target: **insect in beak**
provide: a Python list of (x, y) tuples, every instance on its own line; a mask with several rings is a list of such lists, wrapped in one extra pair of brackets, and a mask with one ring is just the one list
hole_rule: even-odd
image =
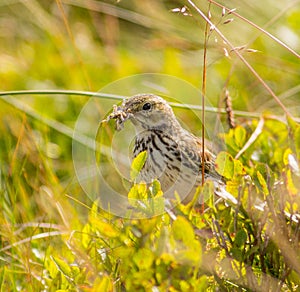
[(116, 121), (116, 130), (118, 131), (122, 130), (126, 121), (127, 120), (132, 117), (132, 113), (131, 115), (130, 110), (125, 111), (123, 107), (121, 106), (113, 105), (113, 110), (111, 114), (105, 119), (100, 122), (102, 123), (106, 123), (110, 121), (111, 119), (115, 119)]

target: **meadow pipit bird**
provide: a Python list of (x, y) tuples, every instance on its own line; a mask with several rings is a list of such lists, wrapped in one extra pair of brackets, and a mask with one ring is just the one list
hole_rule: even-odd
[(140, 173), (139, 179), (149, 184), (154, 178), (159, 180), (163, 191), (166, 197), (174, 197), (174, 191), (178, 193), (183, 203), (188, 203), (193, 199), (197, 186), (201, 185), (202, 181), (202, 167), (204, 167), (205, 179), (211, 179), (214, 183), (215, 189), (215, 193), (221, 197), (236, 204), (236, 199), (225, 190), (225, 185), (221, 176), (215, 171), (215, 155), (205, 147), (204, 158), (202, 162), (202, 144), (201, 140), (183, 128), (176, 118), (170, 105), (161, 97), (151, 94), (139, 94), (124, 100), (121, 106), (114, 106), (113, 112), (105, 120), (116, 119), (116, 126), (117, 130), (121, 130), (126, 120), (131, 120), (134, 125), (137, 132), (133, 152), (133, 157), (137, 156), (141, 151), (147, 151), (147, 159), (143, 168)]

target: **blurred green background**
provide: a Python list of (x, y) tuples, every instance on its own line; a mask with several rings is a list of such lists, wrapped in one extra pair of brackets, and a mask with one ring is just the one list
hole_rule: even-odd
[[(139, 0), (105, 1), (86, 0), (44, 1), (30, 0), (26, 1), (0, 0), (0, 91), (56, 89), (98, 91), (119, 79), (137, 74), (148, 73), (167, 74), (191, 83), (196, 88), (201, 89), (202, 81), (205, 32), (206, 23), (196, 11), (190, 7), (188, 1)], [(77, 182), (72, 163), (72, 130), (83, 107), (90, 98), (65, 94), (52, 95), (47, 94), (9, 96), (0, 99), (0, 117), (1, 211), (3, 215), (0, 219), (3, 247), (31, 235), (31, 230), (21, 235), (15, 232), (21, 222), (52, 222), (76, 229), (88, 209), (84, 204), (90, 205), (90, 201)], [(210, 10), (211, 20), (255, 70), (281, 100), (291, 114), (300, 118), (300, 66), (299, 57), (300, 45), (300, 1), (267, 0), (263, 1), (233, 1), (219, 2), (243, 17), (242, 19), (232, 13), (222, 15), (222, 8), (208, 1), (196, 1), (197, 6), (206, 13)], [(211, 28), (207, 45), (206, 96), (209, 104), (224, 109), (224, 88), (228, 89), (231, 97), (233, 110), (246, 111), (243, 115), (237, 118), (237, 124), (246, 124), (252, 113), (267, 113), (283, 116), (283, 111), (257, 79), (215, 31)], [(177, 109), (176, 113), (194, 133), (200, 135), (201, 127), (197, 117), (201, 112)], [(202, 102), (178, 87), (176, 101), (198, 105)], [(99, 122), (116, 100), (99, 100)], [(26, 250), (27, 256), (21, 248), (15, 252), (18, 259), (25, 267), (35, 249)], [(49, 247), (63, 245), (60, 239), (51, 239), (40, 244)], [(263, 29), (284, 43), (286, 47), (263, 33)], [(25, 105), (31, 106), (31, 115), (26, 115), (21, 108)], [(45, 118), (59, 122), (53, 126), (45, 125)], [(223, 129), (228, 129), (226, 117), (222, 116)], [(118, 94), (126, 94), (131, 90), (122, 93), (122, 88), (117, 88)], [(9, 103), (16, 100), (18, 109)], [(174, 82), (174, 88), (181, 83)], [(209, 124), (213, 130), (216, 125)], [(138, 85), (133, 91), (139, 90)]]
[[(193, 16), (186, 16), (173, 10), (188, 5), (187, 1), (90, 1), (10, 1), (2, 0), (0, 8), (0, 34), (1, 86), (2, 90), (59, 88), (97, 91), (103, 86), (119, 78), (133, 74), (154, 72), (168, 74), (182, 78), (198, 87), (201, 86), (202, 62), (205, 21), (192, 9), (188, 11)], [(256, 53), (242, 52), (245, 57), (274, 91), (278, 95), (284, 94), (286, 103), (292, 106), (297, 92), (286, 93), (299, 84), (299, 59), (287, 50), (245, 21), (231, 14), (222, 18), (222, 9), (211, 3), (211, 19), (231, 42), (236, 47), (246, 46), (259, 52)], [(217, 100), (227, 78), (235, 109), (242, 109), (256, 111), (268, 109), (272, 106), (276, 107), (267, 93), (248, 70), (215, 32), (212, 32), (208, 44), (207, 97)], [(284, 4), (280, 1), (225, 1), (224, 4), (236, 9), (236, 12), (272, 34), (298, 53), (299, 50), (299, 1), (288, 1)], [(198, 1), (197, 5), (207, 14), (209, 1)], [(227, 24), (222, 24), (231, 17), (235, 20)], [(225, 57), (224, 48), (229, 52), (229, 58)]]

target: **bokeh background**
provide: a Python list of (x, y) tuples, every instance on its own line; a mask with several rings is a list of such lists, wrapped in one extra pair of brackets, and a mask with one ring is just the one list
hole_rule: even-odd
[[(113, 82), (132, 75), (148, 73), (169, 75), (189, 83), (201, 91), (203, 68), (203, 56), (205, 49), (207, 54), (206, 69), (206, 92), (207, 104), (220, 110), (224, 109), (225, 89), (229, 91), (234, 111), (243, 111), (236, 118), (236, 123), (244, 125), (255, 115), (266, 112), (281, 117), (285, 114), (282, 109), (240, 59), (212, 28), (208, 29), (208, 40), (205, 45), (206, 23), (187, 1), (139, 0), (106, 1), (86, 0), (29, 1), (0, 0), (0, 88), (1, 92), (21, 90), (76, 90), (101, 92)], [(79, 116), (90, 97), (63, 93), (53, 95), (43, 92), (39, 94), (1, 95), (0, 104), (0, 123), (1, 219), (1, 235), (5, 239), (4, 246), (30, 236), (31, 230), (19, 237), (18, 224), (32, 222), (52, 222), (74, 227), (85, 219), (92, 200), (85, 194), (77, 180), (72, 158), (72, 134)], [(300, 43), (300, 1), (282, 1), (278, 0), (248, 1), (233, 0), (217, 2), (195, 1), (198, 6), (242, 55), (280, 99), (293, 116), (300, 118), (300, 65), (299, 61)], [(191, 111), (187, 109), (175, 109), (181, 120), (197, 135), (201, 134), (200, 111)], [(219, 131), (228, 130), (226, 116), (215, 113), (208, 125), (217, 137)], [(107, 98), (98, 100), (99, 122), (117, 101)], [(178, 87), (176, 102), (201, 105), (201, 100), (191, 96)], [(138, 91), (140, 87), (131, 82), (129, 89), (116, 88), (110, 92), (122, 95)], [(30, 260), (20, 248), (15, 255), (25, 267)], [(52, 246), (63, 244), (60, 239), (50, 237)], [(113, 132), (112, 124), (105, 134), (112, 138)], [(151, 85), (155, 92), (161, 85), (159, 81)], [(222, 4), (233, 11), (224, 14)], [(221, 121), (215, 128), (214, 118)], [(42, 245), (49, 246), (47, 239)], [(181, 84), (174, 82), (174, 88)], [(35, 252), (31, 248), (28, 254)]]
[[(5, 1), (1, 1), (1, 21), (0, 25), (1, 49), (1, 86), (2, 90), (31, 89), (52, 89), (59, 88), (97, 91), (106, 84), (123, 77), (133, 74), (154, 72), (168, 74), (182, 78), (200, 88), (201, 82), (205, 21), (192, 9), (185, 15), (175, 10), (189, 4), (185, 1), (78, 1), (74, 0), (60, 1)], [(244, 46), (259, 51), (255, 53), (243, 53), (247, 60), (278, 95), (285, 94), (286, 102), (292, 102), (297, 92), (291, 92), (288, 97), (286, 93), (299, 84), (299, 75), (298, 58), (250, 24), (251, 22), (273, 35), (297, 52), (299, 51), (299, 1), (293, 1), (266, 1), (262, 2), (258, 1), (233, 1), (224, 3), (249, 21), (242, 20), (232, 14), (222, 17), (222, 9), (210, 3), (211, 19), (236, 48)], [(208, 43), (207, 96), (217, 100), (227, 79), (235, 108), (256, 111), (267, 109), (274, 104), (266, 92), (218, 35), (212, 32)], [(209, 1), (198, 1), (197, 5), (205, 12), (209, 11)], [(229, 57), (225, 56), (224, 48), (228, 51)], [(224, 25), (225, 20), (234, 20)]]

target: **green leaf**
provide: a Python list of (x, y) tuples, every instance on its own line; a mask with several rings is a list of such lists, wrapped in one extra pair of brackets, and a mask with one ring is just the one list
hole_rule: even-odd
[(253, 255), (257, 254), (260, 249), (259, 245), (254, 245), (246, 252), (245, 257), (249, 257), (248, 258)]
[(238, 248), (236, 247), (234, 247), (230, 249), (230, 252), (233, 257), (234, 258), (239, 261), (241, 262), (243, 259), (242, 251)]
[(232, 156), (226, 152), (223, 151), (218, 154), (218, 155), (215, 162), (216, 167), (216, 171), (221, 175), (228, 179), (232, 179), (234, 175), (234, 160)]
[(215, 195), (214, 197), (214, 192), (215, 188), (214, 187), (214, 183), (210, 180), (206, 180), (202, 188), (201, 189), (201, 194), (203, 201), (207, 203), (209, 207), (214, 208), (215, 203), (214, 201)]
[(154, 260), (154, 256), (153, 252), (149, 249), (145, 248), (141, 248), (134, 254), (133, 259), (134, 262), (140, 270), (147, 269), (148, 269), (151, 267)]
[(151, 190), (153, 197), (158, 197), (163, 195), (163, 193), (161, 189), (161, 185), (159, 181), (156, 179), (152, 182), (151, 186)]
[(263, 163), (257, 163), (255, 167), (254, 174), (254, 181), (257, 187), (261, 190), (263, 194), (268, 195), (269, 193), (269, 186), (273, 186), (271, 185), (274, 184), (275, 179), (274, 174), (268, 165), (269, 164)]
[(241, 126), (237, 126), (234, 131), (234, 134), (236, 145), (241, 148), (244, 146), (246, 139), (246, 132), (245, 128), (244, 128)]
[(194, 232), (193, 228), (188, 220), (181, 216), (178, 216), (176, 220), (174, 222), (172, 226), (172, 230), (174, 237), (175, 240), (179, 240), (183, 242), (187, 245), (189, 245), (194, 239)]
[(234, 152), (236, 153), (240, 150), (238, 146), (236, 145), (234, 135), (234, 129), (230, 129), (228, 133), (222, 134), (219, 135), (224, 139), (224, 141), (226, 144), (228, 151)]
[(219, 218), (222, 218), (222, 228), (226, 228), (228, 231), (230, 228), (230, 227), (233, 223), (233, 221), (234, 219), (232, 215), (232, 211), (231, 207), (227, 207), (223, 209), (225, 210), (218, 210), (219, 215), (218, 213)]
[(164, 212), (165, 208), (165, 201), (163, 197), (161, 196), (157, 196), (150, 200), (151, 204), (151, 208), (153, 215), (158, 214), (162, 214)]
[[(56, 278), (59, 273), (59, 271), (56, 264), (50, 256), (50, 259), (48, 258), (45, 260), (44, 267), (47, 272), (52, 279)], [(54, 247), (50, 246), (48, 252), (50, 255), (55, 253), (55, 251)]]
[(202, 257), (202, 251), (200, 242), (194, 239), (192, 241), (188, 242), (187, 241), (185, 246), (177, 242), (175, 246), (174, 250), (176, 261), (177, 263), (182, 264), (193, 265), (197, 266), (201, 265)]
[(242, 230), (239, 230), (236, 234), (234, 242), (234, 245), (238, 247), (242, 247), (245, 243), (247, 240), (247, 234), (244, 229), (240, 229)]
[(287, 166), (289, 163), (289, 159), (288, 157), (291, 153), (292, 155), (292, 150), (289, 148), (285, 150), (283, 156), (283, 161), (285, 166)]
[(73, 276), (71, 267), (64, 261), (58, 258), (59, 257), (50, 256), (53, 261), (55, 264), (58, 270), (65, 276), (70, 279), (72, 279)]
[(268, 187), (265, 179), (259, 170), (258, 172), (257, 170), (256, 175), (257, 173), (257, 178), (259, 182), (260, 186), (262, 190), (265, 195), (268, 195), (269, 193)]
[(140, 199), (139, 198), (138, 185), (136, 184), (134, 184), (131, 188), (128, 194), (128, 198), (131, 203), (131, 201), (134, 202), (136, 200)]
[(236, 177), (240, 175), (244, 175), (245, 173), (244, 167), (242, 163), (242, 162), (236, 159), (234, 159), (234, 177)]
[(180, 287), (180, 291), (185, 292), (191, 291), (191, 285), (187, 282), (183, 280), (182, 279), (179, 283)]
[(238, 197), (239, 193), (240, 182), (237, 180), (231, 180), (226, 182), (226, 190), (235, 197)]
[(146, 183), (141, 183), (137, 184), (134, 184), (130, 190), (128, 194), (128, 199), (133, 200), (140, 200), (147, 199), (148, 197), (147, 191), (147, 187)]
[(134, 158), (132, 163), (131, 166), (130, 176), (132, 181), (134, 181), (137, 177), (144, 166), (145, 163), (147, 158), (147, 151), (142, 151)]

